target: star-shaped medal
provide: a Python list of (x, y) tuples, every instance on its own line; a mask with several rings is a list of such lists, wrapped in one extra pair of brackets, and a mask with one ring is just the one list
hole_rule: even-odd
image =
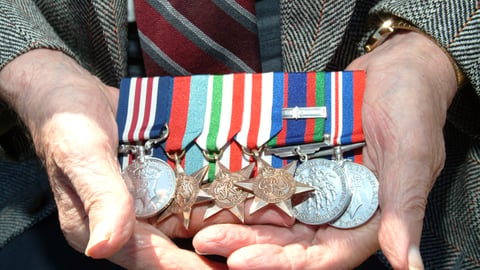
[(204, 217), (205, 220), (225, 209), (229, 210), (233, 214), (243, 223), (244, 221), (244, 205), (245, 201), (250, 194), (251, 193), (246, 192), (235, 185), (235, 183), (248, 180), (249, 179), (255, 165), (252, 163), (238, 172), (232, 172), (229, 170), (219, 162), (217, 162), (217, 172), (214, 181), (206, 186), (205, 191), (215, 199), (215, 203), (206, 210)]
[(188, 230), (190, 223), (190, 219), (192, 208), (195, 205), (207, 202), (212, 201), (213, 197), (200, 188), (201, 183), (208, 170), (208, 166), (207, 165), (190, 176), (186, 174), (179, 162), (177, 162), (175, 166), (176, 182), (176, 191), (174, 200), (170, 206), (158, 217), (156, 224), (160, 223), (172, 215), (177, 214), (183, 214), (184, 226)]
[(249, 214), (251, 215), (270, 204), (274, 204), (284, 212), (291, 217), (293, 217), (292, 202), (291, 203), (292, 196), (303, 193), (314, 191), (314, 188), (308, 185), (295, 181), (293, 176), (296, 168), (296, 161), (290, 163), (280, 169), (276, 169), (270, 166), (270, 165), (260, 158), (256, 158), (257, 162), (257, 176), (249, 181), (235, 183), (235, 185), (241, 187), (246, 190), (253, 193), (255, 197), (250, 208)]

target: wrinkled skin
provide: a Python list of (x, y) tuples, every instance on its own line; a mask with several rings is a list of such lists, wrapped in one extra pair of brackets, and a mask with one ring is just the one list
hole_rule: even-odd
[(198, 253), (218, 254), (228, 257), (228, 264), (231, 269), (349, 269), (358, 265), (380, 247), (395, 269), (422, 269), (423, 265), (418, 251), (427, 196), (443, 166), (445, 158), (444, 141), (442, 129), (446, 120), (446, 111), (457, 89), (454, 69), (447, 56), (436, 44), (424, 36), (410, 31), (394, 35), (372, 52), (353, 61), (347, 69), (366, 70), (367, 78), (362, 113), (363, 127), (366, 143), (363, 152), (363, 163), (374, 172), (379, 180), (379, 198), (380, 210), (368, 223), (355, 229), (343, 230), (325, 226), (309, 226), (298, 223), (289, 229), (266, 225), (248, 226), (214, 225), (199, 232), (194, 239), (194, 245)]
[[(118, 100), (118, 89), (107, 86), (80, 66), (72, 59), (61, 52), (43, 49), (37, 49), (21, 55), (7, 65), (0, 73), (0, 96), (16, 110), (32, 134), (38, 156), (44, 161), (58, 208), (59, 218), (62, 230), (69, 244), (78, 251), (94, 258), (106, 258), (128, 269), (220, 269), (225, 266), (207, 260), (193, 252), (179, 248), (169, 239), (177, 237), (190, 237), (203, 226), (214, 223), (238, 222), (234, 216), (225, 211), (203, 222), (203, 216), (206, 206), (193, 209), (190, 231), (183, 229), (183, 220), (176, 216), (168, 219), (156, 229), (146, 221), (135, 221), (132, 199), (121, 176), (117, 158), (118, 137), (115, 118)], [(274, 211), (267, 211), (260, 215), (246, 218), (246, 222), (272, 222), (278, 225), (287, 226), (293, 224), (294, 220)]]

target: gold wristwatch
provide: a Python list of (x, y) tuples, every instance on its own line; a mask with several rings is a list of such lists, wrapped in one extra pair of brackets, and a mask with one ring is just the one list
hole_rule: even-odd
[(412, 31), (423, 35), (427, 37), (436, 43), (448, 57), (454, 68), (456, 75), (457, 83), (458, 88), (464, 83), (465, 79), (464, 73), (458, 66), (455, 61), (445, 48), (429, 35), (409, 22), (403, 19), (397, 17), (393, 17), (383, 21), (382, 25), (369, 37), (365, 46), (365, 49), (368, 53), (372, 51), (381, 44), (392, 34), (399, 30)]

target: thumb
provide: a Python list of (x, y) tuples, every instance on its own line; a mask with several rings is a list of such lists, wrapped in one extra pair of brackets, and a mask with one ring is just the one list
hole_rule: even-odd
[(89, 179), (92, 183), (84, 193), (85, 197), (84, 205), (86, 214), (88, 215), (90, 236), (85, 252), (86, 255), (95, 258), (105, 258), (111, 256), (121, 248), (129, 239), (133, 232), (135, 221), (132, 198), (125, 185), (119, 173), (112, 173), (110, 177), (108, 176)]
[[(397, 173), (382, 179), (387, 179), (380, 188), (381, 221), (379, 231), (379, 241), (382, 251), (387, 258), (394, 269), (424, 269), (419, 250), (420, 241), (427, 198), (429, 192), (431, 187), (431, 180), (408, 176), (405, 169), (401, 170), (393, 165), (389, 171)], [(408, 168), (404, 164), (401, 168)]]
[(119, 165), (115, 156), (116, 152), (115, 143), (110, 141), (108, 136), (101, 130), (90, 124), (91, 121), (82, 116), (68, 115), (66, 119), (62, 119), (62, 124), (71, 123), (76, 127), (67, 125), (65, 130), (76, 130), (75, 136), (56, 136), (52, 134), (52, 138), (68, 138), (51, 140), (46, 162), (47, 167), (50, 171), (52, 186), (57, 203), (60, 222), (66, 238), (72, 246), (78, 250), (84, 250), (86, 255), (96, 258), (104, 258), (110, 256), (120, 249), (128, 240), (133, 232), (135, 222), (135, 218), (132, 198), (120, 173)]

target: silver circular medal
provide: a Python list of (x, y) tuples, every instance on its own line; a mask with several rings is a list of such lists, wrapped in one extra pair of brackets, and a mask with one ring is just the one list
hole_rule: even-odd
[(378, 182), (376, 177), (369, 169), (362, 165), (348, 161), (343, 162), (343, 166), (349, 182), (349, 187), (352, 193), (352, 198), (350, 204), (342, 216), (329, 224), (337, 228), (347, 229), (357, 227), (367, 222), (375, 213), (378, 207)]
[(310, 193), (307, 199), (294, 207), (294, 214), (297, 220), (303, 223), (313, 225), (321, 225), (332, 221), (338, 218), (344, 212), (348, 205), (351, 197), (347, 184), (347, 179), (344, 170), (334, 161), (323, 159), (313, 159), (305, 162), (296, 168), (295, 179), (297, 181), (314, 187), (315, 191)]
[(146, 218), (151, 217), (163, 210), (170, 204), (175, 195), (176, 185), (176, 180), (174, 171), (166, 162), (160, 159), (146, 156), (146, 157), (136, 159), (121, 173), (134, 200), (135, 213), (138, 218)]

